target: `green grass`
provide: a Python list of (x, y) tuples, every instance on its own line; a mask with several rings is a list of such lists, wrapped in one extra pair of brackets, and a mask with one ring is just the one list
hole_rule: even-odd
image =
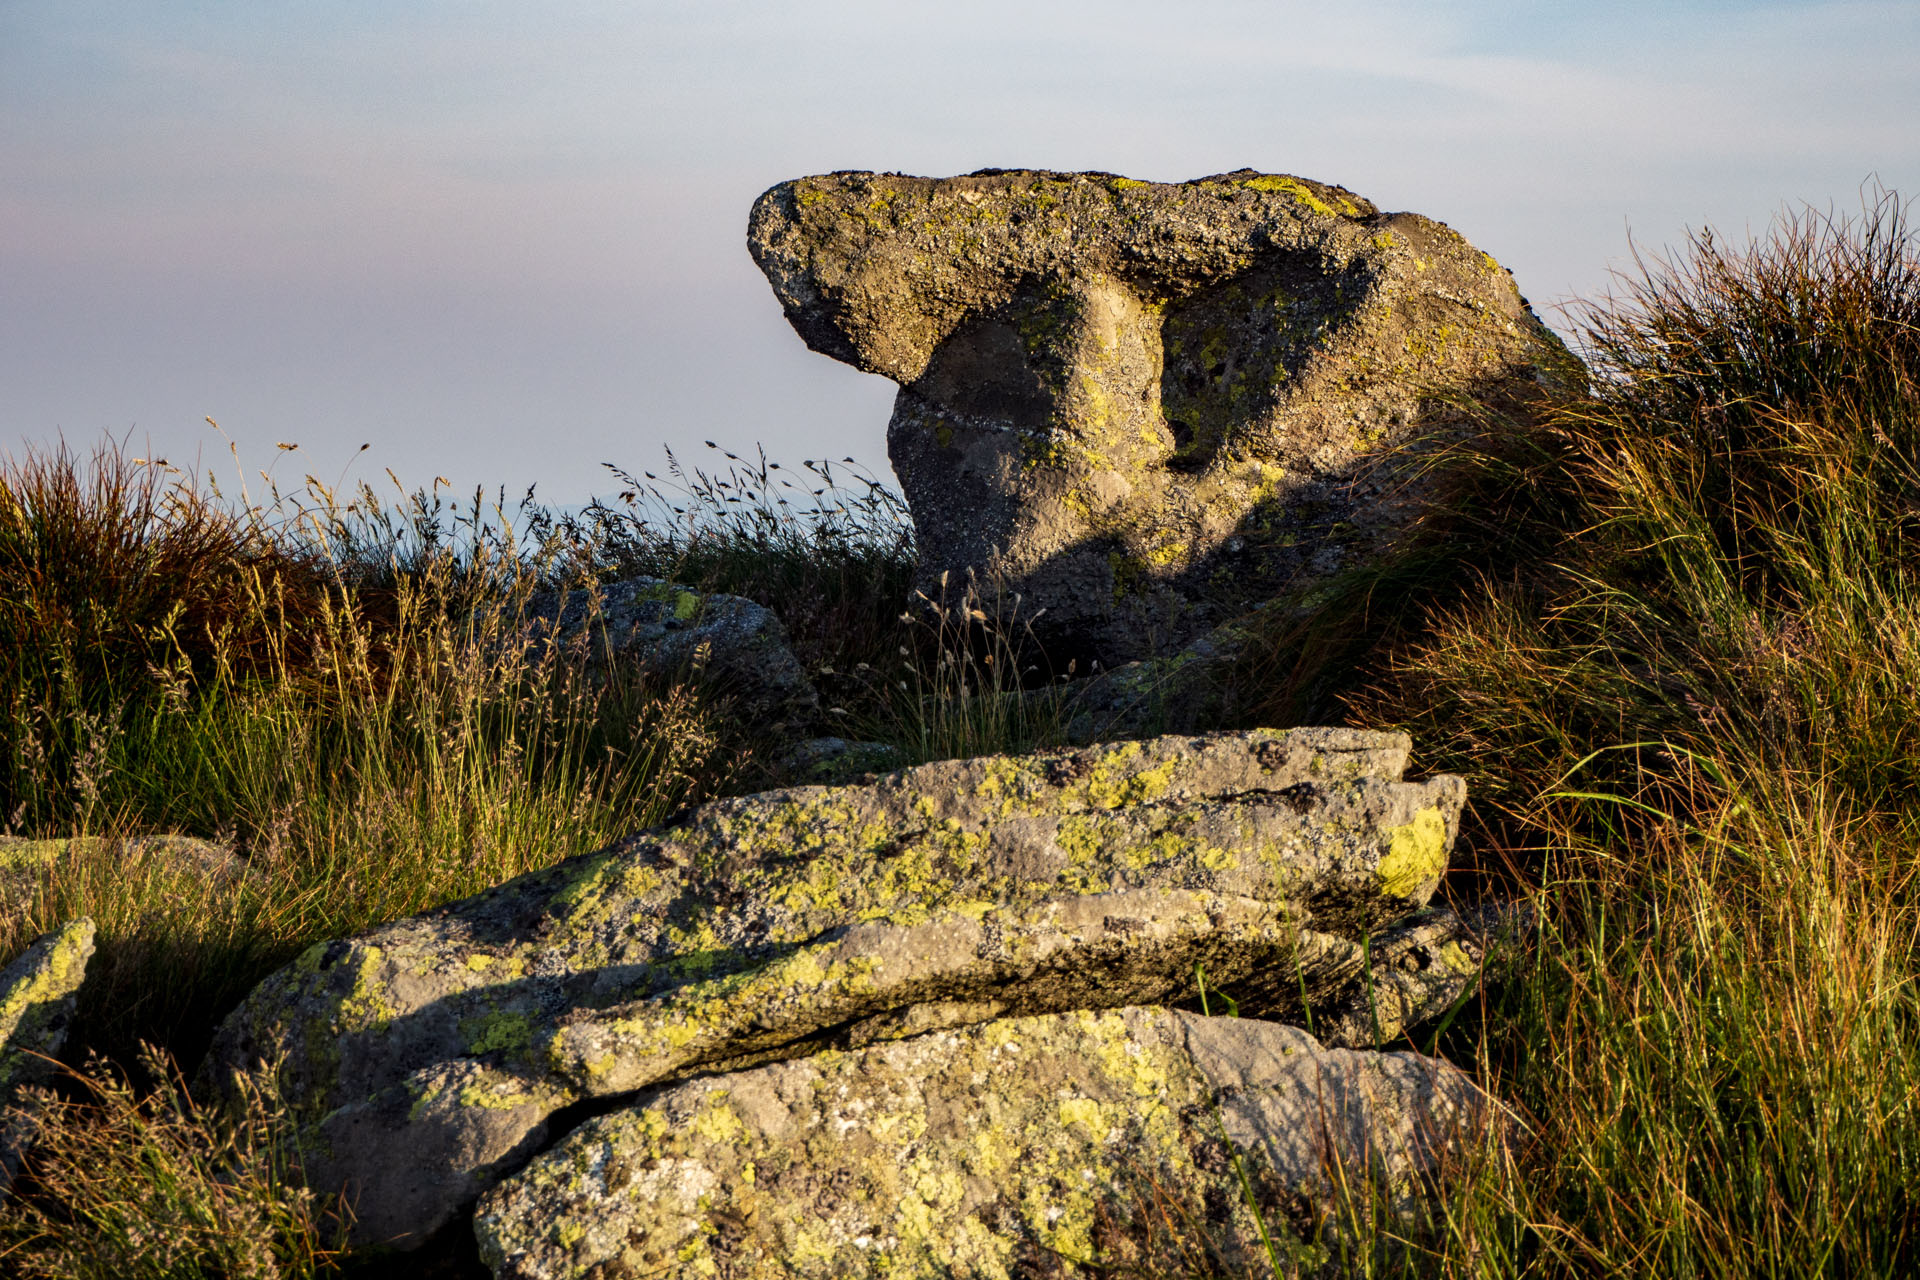
[[(1851, 222), (1803, 214), (1737, 249), (1704, 234), (1577, 317), (1594, 387), (1526, 426), (1484, 405), (1480, 438), (1433, 451), (1444, 504), (1398, 559), (1335, 585), (1312, 620), (1279, 625), (1237, 670), (1234, 704), (1262, 723), (1329, 721), (1410, 729), (1420, 768), (1467, 774), (1473, 798), (1451, 891), (1531, 897), (1540, 922), (1437, 1041), (1520, 1118), (1513, 1141), (1464, 1162), (1433, 1220), (1349, 1261), (1357, 1275), (1902, 1277), (1920, 1254), (1920, 894), (1920, 270), (1899, 201), (1884, 196)], [(345, 503), (319, 485), (235, 510), (203, 483), (105, 452), (29, 457), (0, 473), (0, 826), (38, 836), (176, 831), (226, 839), (246, 855), (236, 874), (104, 842), (78, 844), (0, 918), (0, 951), (83, 911), (102, 926), (81, 1039), (144, 1085), (70, 1084), (58, 1149), (87, 1152), (85, 1165), (45, 1159), (0, 1227), (26, 1274), (74, 1274), (116, 1204), (172, 1223), (231, 1192), (277, 1272), (224, 1261), (218, 1232), (157, 1275), (326, 1273), (329, 1220), (277, 1168), (244, 1155), (268, 1121), (201, 1115), (136, 1048), (144, 1040), (187, 1062), (240, 992), (304, 945), (453, 898), (628, 832), (704, 796), (763, 784), (776, 748), (731, 716), (724, 689), (591, 676), (575, 663), (511, 643), (529, 594), (562, 581), (641, 571), (760, 599), (780, 613), (828, 700), (822, 729), (889, 740), (913, 760), (1046, 745), (1060, 733), (1058, 705), (1020, 692), (1050, 677), (1017, 617), (974, 590), (906, 612), (913, 551), (897, 500), (858, 472), (727, 458), (726, 470), (633, 478), (620, 498), (569, 519), (362, 489)], [(1198, 1215), (1166, 1188), (1117, 1191), (1128, 1274), (1218, 1276)], [(158, 1127), (188, 1133), (227, 1163), (142, 1162)], [(1357, 1188), (1352, 1239), (1380, 1226)]]
[(1529, 1140), (1470, 1184), (1442, 1241), (1446, 1273), (1479, 1275), (1896, 1276), (1911, 1273), (1919, 1247), (1920, 1004), (1914, 846), (1920, 834), (1920, 378), (1920, 253), (1890, 195), (1852, 221), (1789, 217), (1764, 242), (1735, 250), (1703, 234), (1683, 259), (1646, 265), (1624, 294), (1582, 317), (1596, 388), (1525, 453), (1508, 445), (1492, 465), (1528, 472), (1527, 497), (1504, 510), (1505, 561), (1378, 654), (1369, 686), (1346, 699), (1355, 719), (1411, 728), (1423, 767), (1463, 771), (1473, 783), (1476, 858), (1483, 873), (1535, 895), (1545, 924), (1525, 958), (1488, 991), (1479, 1018), (1444, 1044), (1529, 1118)]
[(39, 1131), (31, 1194), (0, 1216), (0, 1256), (21, 1280), (279, 1280), (334, 1272), (340, 1259), (341, 1221), (302, 1184), (276, 1138), (288, 1121), (270, 1076), (247, 1084), (237, 1114), (215, 1119), (198, 1110), (171, 1064), (155, 1051), (141, 1055), (148, 1087), (134, 1086), (123, 1073), (96, 1059), (68, 1078), (76, 1095), (41, 1089), (35, 1098)]

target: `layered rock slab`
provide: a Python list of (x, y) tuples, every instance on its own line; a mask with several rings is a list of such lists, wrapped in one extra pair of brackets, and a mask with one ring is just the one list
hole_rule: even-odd
[(1057, 660), (1094, 657), (1106, 665), (1170, 651), (1263, 601), (1386, 553), (1431, 501), (1419, 444), (1472, 431), (1474, 401), (1527, 415), (1545, 390), (1584, 387), (1584, 370), (1531, 311), (1500, 264), (1441, 223), (1410, 213), (1385, 213), (1349, 190), (1290, 176), (1241, 171), (1179, 183), (1147, 183), (1102, 173), (989, 170), (945, 180), (852, 171), (792, 180), (764, 192), (751, 211), (747, 244), (794, 327), (811, 348), (900, 383), (887, 444), (914, 518), (923, 592), (967, 577), (1016, 594)]
[(589, 1121), (481, 1201), (474, 1222), (483, 1257), (499, 1280), (609, 1280), (658, 1274), (731, 1276), (738, 1280), (880, 1276), (903, 1280), (1085, 1274), (1084, 1267), (1145, 1261), (1132, 1255), (1158, 1207), (1186, 1214), (1232, 1275), (1268, 1270), (1262, 1227), (1297, 1274), (1331, 1270), (1340, 1247), (1367, 1249), (1371, 1224), (1415, 1225), (1447, 1158), (1461, 1159), (1489, 1129), (1495, 1110), (1470, 1079), (1446, 1063), (1412, 1054), (1329, 1050), (1298, 1028), (1133, 1007), (1020, 1018), (678, 1084), (643, 1094), (627, 1109)]
[(1417, 911), (1439, 883), (1465, 794), (1457, 777), (1405, 783), (1406, 737), (1336, 729), (1171, 737), (1027, 757), (945, 762), (900, 771), (868, 787), (802, 787), (705, 805), (674, 823), (437, 911), (313, 949), (259, 987), (219, 1030), (205, 1073), (214, 1084), (284, 1047), (286, 1089), (306, 1122), (308, 1176), (325, 1193), (344, 1189), (359, 1202), (358, 1239), (413, 1245), (523, 1161), (543, 1142), (555, 1111), (678, 1078), (1020, 1014), (1175, 1001), (1192, 995), (1197, 965), (1219, 984), (1266, 975), (1281, 997), (1335, 1005), (1350, 1000), (1366, 937)]

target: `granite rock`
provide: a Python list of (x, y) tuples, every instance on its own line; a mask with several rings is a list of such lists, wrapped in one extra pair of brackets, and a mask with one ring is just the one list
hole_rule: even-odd
[(803, 667), (790, 649), (784, 625), (772, 611), (752, 601), (723, 593), (703, 593), (665, 580), (639, 576), (597, 586), (535, 596), (528, 609), (532, 636), (562, 645), (583, 647), (591, 663), (623, 662), (668, 675), (692, 673), (714, 680), (744, 699), (749, 714), (805, 718), (817, 711), (818, 697)]
[(901, 385), (887, 434), (890, 457), (913, 513), (922, 592), (934, 597), (944, 576), (1017, 595), (1059, 669), (1070, 659), (1113, 665), (1171, 651), (1266, 600), (1386, 554), (1431, 502), (1423, 471), (1426, 446), (1474, 430), (1474, 402), (1526, 416), (1548, 391), (1584, 387), (1585, 371), (1530, 310), (1505, 269), (1443, 224), (1412, 213), (1388, 213), (1340, 186), (1247, 170), (1179, 183), (1143, 182), (1103, 173), (988, 170), (946, 180), (850, 171), (786, 181), (762, 194), (750, 213), (748, 248), (808, 346)]
[(538, 1149), (557, 1111), (681, 1078), (1015, 1015), (1188, 999), (1199, 967), (1217, 984), (1266, 980), (1282, 1001), (1335, 1004), (1347, 998), (1357, 941), (1419, 911), (1443, 874), (1465, 792), (1457, 777), (1401, 782), (1408, 745), (1404, 735), (1333, 729), (1170, 737), (1030, 756), (951, 761), (905, 769), (865, 786), (797, 788), (705, 804), (667, 825), (429, 913), (314, 948), (257, 988), (219, 1029), (205, 1071), (214, 1086), (284, 1046), (287, 1092), (305, 1121), (307, 1173), (324, 1194), (344, 1189), (359, 1202), (358, 1239), (415, 1245)]
[(995, 1021), (846, 1053), (833, 1052), (647, 1091), (622, 1110), (589, 1121), (481, 1201), (474, 1221), (482, 1256), (499, 1280), (615, 1280), (665, 1274), (759, 1280), (888, 1276), (892, 1280), (1065, 1276), (1134, 1263), (1144, 1215), (1163, 1203), (1191, 1216), (1228, 1274), (1268, 1274), (1262, 1225), (1290, 1274), (1338, 1274), (1341, 1254), (1378, 1249), (1379, 1223), (1400, 1235), (1418, 1227), (1445, 1169), (1494, 1134), (1496, 1109), (1468, 1077), (1446, 1063), (1417, 1055), (1328, 1049), (1301, 1030), (1276, 1024), (1133, 1007)]
[(0, 1195), (10, 1186), (33, 1130), (31, 1114), (18, 1109), (24, 1087), (45, 1082), (55, 1069), (54, 1059), (63, 1044), (74, 1010), (76, 998), (94, 948), (95, 924), (84, 917), (42, 936), (0, 971), (0, 1109), (0, 1188)]

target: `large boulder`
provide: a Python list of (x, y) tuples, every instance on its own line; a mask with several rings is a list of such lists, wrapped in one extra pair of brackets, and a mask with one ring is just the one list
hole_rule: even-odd
[(95, 926), (90, 919), (80, 918), (40, 937), (0, 972), (0, 1196), (10, 1187), (33, 1130), (31, 1115), (19, 1109), (23, 1088), (46, 1081), (52, 1074), (74, 1011), (77, 995), (94, 948)]
[(1505, 269), (1444, 225), (1411, 213), (1387, 213), (1341, 187), (1247, 170), (1175, 184), (1141, 182), (1108, 174), (990, 170), (945, 180), (851, 171), (787, 181), (762, 194), (751, 211), (748, 246), (799, 334), (814, 349), (900, 383), (887, 443), (916, 525), (923, 592), (976, 580), (1015, 594), (1054, 655), (1115, 663), (1171, 650), (1266, 599), (1384, 553), (1429, 500), (1416, 443), (1472, 428), (1464, 402), (1494, 400), (1522, 413), (1544, 387), (1582, 384), (1580, 365), (1532, 313)]
[(1414, 1054), (1327, 1049), (1303, 1031), (1276, 1024), (1140, 1008), (1013, 1019), (668, 1086), (585, 1124), (481, 1202), (474, 1221), (483, 1257), (499, 1280), (605, 1280), (654, 1275), (712, 1275), (744, 1280), (861, 1277), (986, 1280), (1080, 1274), (1111, 1264), (1125, 1274), (1158, 1274), (1139, 1253), (1156, 1215), (1188, 1217), (1191, 1246), (1212, 1247), (1224, 1274), (1268, 1274), (1263, 1228), (1290, 1275), (1361, 1272), (1336, 1266), (1418, 1226), (1448, 1157), (1458, 1161), (1494, 1130), (1495, 1108), (1470, 1079), (1448, 1064)]
[[(683, 1077), (1020, 1014), (1178, 1001), (1194, 995), (1196, 970), (1282, 1010), (1347, 1009), (1367, 975), (1367, 939), (1419, 913), (1443, 874), (1465, 792), (1457, 777), (1400, 782), (1409, 744), (1403, 735), (1324, 729), (1172, 737), (1025, 757), (943, 762), (903, 770), (864, 787), (804, 787), (706, 804), (670, 824), (443, 909), (314, 948), (256, 989), (219, 1029), (206, 1071), (214, 1085), (284, 1046), (286, 1087), (307, 1127), (307, 1174), (325, 1194), (344, 1189), (358, 1201), (358, 1239), (413, 1245), (526, 1159), (545, 1139), (556, 1111)], [(1398, 1006), (1383, 1008), (1382, 1037), (1399, 1032)]]

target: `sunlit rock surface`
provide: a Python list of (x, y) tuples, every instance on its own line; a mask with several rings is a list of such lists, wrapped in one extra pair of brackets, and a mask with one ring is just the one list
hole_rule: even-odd
[[(64, 1043), (78, 993), (94, 949), (95, 925), (84, 917), (42, 936), (0, 971), (0, 1109), (19, 1102), (22, 1087), (45, 1082), (53, 1074), (55, 1057)], [(33, 1125), (24, 1116), (0, 1115), (0, 1195), (4, 1195), (16, 1173)]]
[(901, 384), (888, 432), (889, 453), (914, 515), (924, 592), (964, 582), (966, 571), (1016, 594), (1057, 660), (1097, 659), (1106, 665), (1171, 651), (1255, 605), (1381, 555), (1430, 502), (1422, 471), (1432, 444), (1474, 430), (1471, 403), (1489, 403), (1525, 417), (1546, 389), (1584, 385), (1584, 370), (1526, 306), (1506, 269), (1443, 224), (1412, 213), (1385, 213), (1352, 191), (1295, 177), (1243, 171), (1168, 185), (1098, 173), (988, 170), (944, 180), (853, 171), (796, 179), (764, 192), (751, 211), (747, 244), (795, 328), (811, 348)]
[(1130, 1264), (1152, 1215), (1183, 1214), (1198, 1246), (1216, 1249), (1228, 1275), (1269, 1272), (1261, 1224), (1290, 1274), (1333, 1272), (1341, 1247), (1371, 1247), (1377, 1223), (1403, 1233), (1416, 1222), (1445, 1156), (1462, 1157), (1488, 1132), (1494, 1109), (1472, 1081), (1448, 1064), (1416, 1055), (1327, 1049), (1303, 1031), (1270, 1023), (1137, 1008), (1006, 1019), (849, 1053), (834, 1052), (649, 1091), (624, 1110), (589, 1121), (480, 1202), (475, 1223), (483, 1257), (499, 1280), (614, 1280), (651, 1275), (726, 1276), (739, 1280), (883, 1276), (904, 1280), (1092, 1274), (1080, 1264)]
[[(1195, 971), (1301, 1012), (1347, 1008), (1364, 973), (1364, 940), (1418, 914), (1443, 874), (1465, 792), (1458, 777), (1404, 783), (1405, 736), (1326, 728), (1157, 738), (1026, 757), (992, 757), (911, 767), (864, 786), (798, 788), (702, 805), (678, 821), (437, 911), (314, 948), (260, 986), (220, 1029), (205, 1072), (213, 1084), (284, 1045), (288, 1088), (308, 1127), (307, 1172), (325, 1194), (344, 1188), (358, 1201), (358, 1239), (414, 1244), (534, 1153), (558, 1110), (673, 1080), (1015, 1015), (1179, 1001), (1195, 995)], [(1383, 1004), (1380, 1035), (1395, 1036), (1405, 1018)]]

